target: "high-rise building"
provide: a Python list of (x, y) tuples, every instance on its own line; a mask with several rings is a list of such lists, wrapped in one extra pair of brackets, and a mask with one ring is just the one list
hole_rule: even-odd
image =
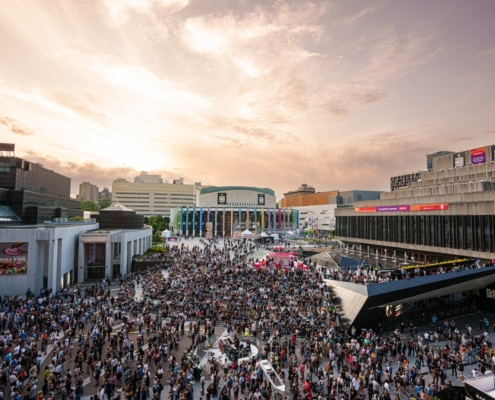
[(103, 198), (110, 199), (111, 199), (111, 193), (108, 187), (104, 187), (102, 191), (100, 193), (99, 191), (98, 198), (101, 199), (105, 199)]
[(84, 215), (80, 207), (80, 202), (70, 198), (71, 179), (46, 168), (42, 165), (14, 156), (13, 152), (6, 155), (0, 156), (0, 203), (6, 211), (6, 206), (17, 215), (18, 220), (0, 220), (0, 224), (3, 225), (22, 222), (26, 224), (35, 224), (53, 220), (53, 218), (65, 218)]
[(97, 201), (98, 199), (98, 186), (94, 185), (89, 182), (84, 182), (79, 185), (79, 195), (78, 199), (81, 201)]
[(183, 178), (173, 181), (178, 183), (151, 183), (129, 182), (124, 179), (120, 178), (113, 182), (112, 187), (112, 202), (115, 204), (122, 204), (134, 210), (139, 214), (147, 216), (161, 215), (169, 217), (171, 208), (184, 207), (191, 207), (195, 205), (196, 185), (188, 184), (183, 184)]
[(163, 183), (163, 178), (159, 175), (151, 175), (146, 171), (142, 171), (140, 175), (135, 177), (134, 178), (134, 183), (152, 183), (154, 184)]

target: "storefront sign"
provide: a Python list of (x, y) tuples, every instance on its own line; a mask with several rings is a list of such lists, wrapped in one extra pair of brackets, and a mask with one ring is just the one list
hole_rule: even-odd
[(18, 275), (27, 274), (28, 252), (28, 243), (14, 243), (11, 242), (7, 243), (0, 243), (0, 275)]
[(477, 148), (479, 149), (475, 149), (471, 150), (471, 164), (475, 165), (478, 164), (482, 164), (486, 162), (486, 157), (485, 148)]

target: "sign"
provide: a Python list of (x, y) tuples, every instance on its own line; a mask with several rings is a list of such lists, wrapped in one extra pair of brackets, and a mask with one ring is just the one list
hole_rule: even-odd
[(440, 204), (412, 205), (407, 205), (385, 206), (377, 206), (359, 207), (355, 207), (354, 210), (356, 212), (397, 212), (422, 211), (443, 211), (448, 210), (448, 203), (438, 203)]
[(172, 242), (178, 242), (178, 238), (176, 237), (169, 237), (168, 236), (167, 241)]
[(492, 148), (492, 162), (495, 162), (495, 145), (494, 145), (490, 148)]
[(454, 166), (455, 168), (462, 167), (465, 165), (464, 157), (464, 153), (459, 153), (454, 155)]
[(15, 144), (4, 143), (0, 143), (0, 151), (7, 151), (11, 152), (15, 151)]
[(258, 205), (260, 206), (264, 206), (265, 204), (265, 194), (258, 194)]
[(28, 252), (28, 243), (14, 243), (11, 242), (7, 243), (0, 243), (0, 275), (20, 275), (27, 274)]
[(227, 201), (227, 194), (225, 193), (218, 193), (217, 201), (218, 205), (226, 205)]
[(485, 148), (478, 148), (470, 151), (471, 155), (471, 164), (475, 165), (478, 164), (482, 164), (486, 162), (486, 157)]

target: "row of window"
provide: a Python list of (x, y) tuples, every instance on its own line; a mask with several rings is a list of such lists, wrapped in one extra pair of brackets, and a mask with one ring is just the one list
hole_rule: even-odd
[(495, 252), (495, 215), (463, 215), (461, 216), (369, 216), (359, 217), (353, 216), (336, 218), (336, 224), (337, 236), (419, 245), (432, 246), (490, 252)]

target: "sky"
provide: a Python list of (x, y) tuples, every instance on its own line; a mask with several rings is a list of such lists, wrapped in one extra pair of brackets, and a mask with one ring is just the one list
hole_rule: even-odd
[(360, 189), (387, 190), (390, 176), (425, 169), (427, 153), (443, 150), (459, 151), (495, 143), (495, 2), (491, 0), (375, 0), (337, 1), (165, 0), (1, 0), (0, 5), (0, 141), (16, 144), (16, 155), (34, 161), (71, 178), (73, 196), (82, 180), (108, 187), (116, 177), (131, 179), (141, 171), (161, 174), (166, 181), (183, 176), (187, 183), (268, 187), (274, 189), (278, 197), (306, 182), (318, 191)]

